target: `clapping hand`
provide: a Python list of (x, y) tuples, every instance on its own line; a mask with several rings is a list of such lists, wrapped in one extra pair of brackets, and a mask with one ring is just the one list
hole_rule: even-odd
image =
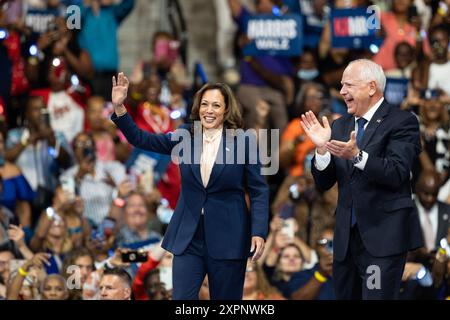
[(305, 132), (317, 148), (319, 153), (323, 154), (327, 151), (326, 147), (326, 143), (330, 140), (331, 136), (331, 128), (328, 121), (327, 117), (325, 116), (322, 117), (323, 125), (318, 121), (316, 117), (312, 111), (309, 111), (301, 115), (301, 125)]
[(335, 140), (331, 140), (331, 141), (326, 143), (326, 147), (329, 152), (335, 156), (344, 159), (349, 160), (353, 158), (359, 153), (359, 149), (357, 146), (356, 139), (356, 135), (355, 131), (352, 131), (350, 136), (350, 140), (346, 142), (339, 141)]

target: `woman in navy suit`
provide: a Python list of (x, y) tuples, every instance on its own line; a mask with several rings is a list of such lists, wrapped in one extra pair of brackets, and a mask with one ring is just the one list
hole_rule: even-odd
[[(181, 193), (175, 210), (163, 240), (162, 247), (174, 254), (173, 265), (173, 300), (197, 299), (204, 277), (208, 275), (210, 294), (210, 299), (241, 299), (247, 259), (250, 255), (255, 262), (262, 255), (268, 230), (269, 206), (269, 196), (267, 184), (261, 173), (261, 169), (258, 153), (250, 141), (256, 141), (241, 131), (242, 120), (236, 100), (230, 88), (223, 84), (207, 84), (196, 93), (191, 113), (194, 124), (179, 128), (175, 132), (167, 134), (153, 134), (140, 130), (132, 120), (123, 104), (127, 94), (129, 81), (121, 72), (117, 79), (113, 78), (112, 100), (115, 110), (112, 119), (124, 134), (129, 142), (136, 147), (164, 154), (172, 154), (172, 160), (178, 156), (182, 179)], [(250, 201), (249, 209), (244, 198), (247, 191)]]

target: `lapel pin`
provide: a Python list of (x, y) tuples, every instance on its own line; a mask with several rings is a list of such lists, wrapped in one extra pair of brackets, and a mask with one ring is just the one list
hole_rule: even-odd
[(443, 215), (443, 220), (448, 220), (448, 215), (446, 214)]
[(230, 152), (229, 151), (231, 150), (227, 147), (226, 146), (226, 151)]
[(382, 120), (381, 119), (377, 119), (376, 121), (377, 123), (381, 123)]

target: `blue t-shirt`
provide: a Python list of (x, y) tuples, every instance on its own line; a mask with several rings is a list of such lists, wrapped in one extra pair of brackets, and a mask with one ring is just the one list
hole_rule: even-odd
[(134, 0), (123, 0), (120, 4), (102, 7), (98, 16), (88, 7), (81, 6), (82, 26), (79, 35), (79, 43), (81, 48), (89, 52), (96, 71), (116, 71), (119, 65), (119, 58), (117, 34), (118, 26), (134, 7)]
[(30, 201), (34, 198), (34, 193), (29, 184), (23, 175), (19, 175), (8, 179), (3, 179), (3, 187), (0, 193), (0, 204), (6, 207), (13, 212), (15, 212), (16, 202), (19, 200), (26, 201)]

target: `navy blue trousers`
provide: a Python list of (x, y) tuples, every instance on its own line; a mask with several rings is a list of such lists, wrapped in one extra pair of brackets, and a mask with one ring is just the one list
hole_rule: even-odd
[(247, 260), (243, 259), (232, 260), (216, 259), (211, 258), (208, 254), (204, 233), (204, 219), (202, 214), (196, 232), (190, 244), (183, 254), (179, 255), (174, 255), (173, 262), (173, 292), (172, 296), (173, 300), (198, 300), (199, 291), (206, 274), (208, 276), (210, 300), (241, 300), (242, 298)]
[(371, 255), (365, 248), (360, 235), (357, 224), (351, 228), (349, 244), (346, 258), (342, 261), (333, 261), (333, 277), (335, 288), (335, 292), (337, 300), (389, 300), (398, 299), (400, 291), (401, 280), (406, 260), (406, 252), (396, 255), (385, 257), (376, 257)]

